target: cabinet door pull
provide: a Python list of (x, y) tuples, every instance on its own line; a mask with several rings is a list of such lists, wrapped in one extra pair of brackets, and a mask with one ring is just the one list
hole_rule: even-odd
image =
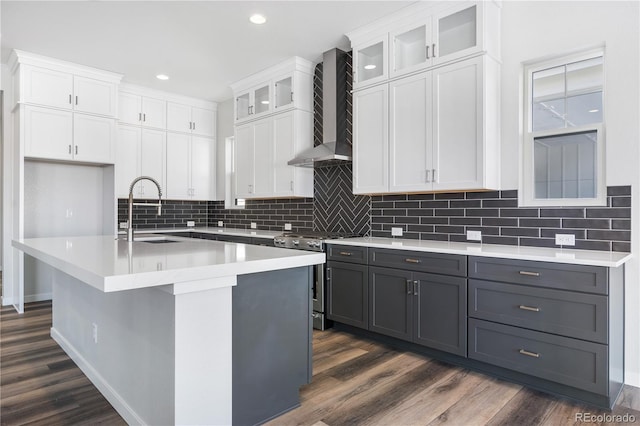
[(437, 182), (436, 173), (436, 169), (432, 169), (432, 182)]
[(72, 147), (69, 143), (68, 148), (68, 153), (71, 154), (72, 152)]
[(539, 358), (541, 354), (537, 353), (531, 352), (524, 349), (519, 349), (519, 353), (530, 357)]
[(523, 305), (518, 305), (519, 309), (529, 311), (536, 312), (540, 312), (540, 308), (536, 307), (534, 307)]
[(289, 93), (291, 93), (291, 102), (295, 101), (294, 100), (294, 93), (293, 91)]
[(405, 262), (409, 263), (418, 264), (422, 262), (418, 259), (407, 258), (406, 257)]
[(79, 154), (78, 153), (78, 147), (76, 144), (75, 149), (75, 155)]
[(292, 181), (290, 181), (290, 190), (293, 191), (294, 189), (294, 182)]
[(75, 105), (78, 105), (78, 96), (75, 96)]
[(414, 280), (413, 283), (413, 294), (414, 296), (418, 296), (418, 290), (419, 288), (418, 283), (420, 283), (416, 280)]
[(142, 121), (142, 113), (139, 113), (139, 121)]
[(196, 130), (196, 124), (197, 123), (193, 122), (193, 130)]
[(146, 113), (143, 113), (143, 117), (142, 121), (145, 122), (146, 122)]
[(69, 104), (72, 105), (72, 96), (73, 95), (69, 94)]
[(350, 256), (353, 254), (350, 252), (340, 251), (342, 252), (339, 252), (340, 255), (346, 256)]
[(435, 59), (436, 55), (436, 48), (435, 44), (436, 43), (432, 44), (432, 55)]
[(408, 295), (412, 295), (413, 293), (413, 281), (409, 279), (407, 279), (406, 282), (406, 290)]
[(427, 44), (426, 49), (426, 59), (430, 59), (429, 52), (429, 47)]
[(430, 182), (430, 170), (426, 170), (426, 175), (425, 182), (428, 183)]
[(331, 269), (330, 267), (326, 269), (326, 281), (331, 281)]
[(541, 273), (537, 272), (523, 271), (519, 271), (519, 274), (522, 275), (526, 276), (539, 277)]

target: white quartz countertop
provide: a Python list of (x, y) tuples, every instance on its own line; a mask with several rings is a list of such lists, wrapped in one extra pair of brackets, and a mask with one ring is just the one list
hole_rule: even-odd
[(165, 237), (179, 242), (163, 243), (151, 243), (143, 241), (130, 242), (110, 236), (85, 236), (79, 237), (39, 238), (13, 240), (13, 246), (27, 254), (104, 292), (109, 292), (227, 277), (325, 263), (325, 254), (301, 250), (293, 250), (254, 245), (176, 237)]
[(364, 237), (343, 239), (328, 240), (324, 243), (388, 249), (394, 249), (451, 254), (537, 261), (585, 265), (611, 267), (617, 267), (627, 262), (633, 256), (629, 253), (581, 250), (561, 248), (549, 248), (501, 245), (455, 242), (450, 242), (404, 239), (397, 239), (378, 237)]
[[(253, 229), (246, 229), (222, 227), (184, 227), (180, 228), (143, 229), (136, 229), (134, 234), (151, 234), (181, 232), (193, 232), (224, 235), (243, 236), (258, 238), (272, 239), (276, 236), (282, 235), (284, 231), (273, 231)], [(119, 234), (122, 235), (126, 234), (126, 231), (120, 231)]]

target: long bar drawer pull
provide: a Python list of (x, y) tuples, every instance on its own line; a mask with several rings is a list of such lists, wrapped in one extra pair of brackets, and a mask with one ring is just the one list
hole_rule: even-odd
[(535, 312), (539, 312), (540, 310), (541, 309), (537, 307), (533, 307), (524, 305), (519, 305), (518, 307), (523, 310)]
[(418, 259), (407, 258), (406, 257), (405, 262), (417, 264), (422, 262)]
[(540, 275), (540, 273), (538, 272), (520, 271), (519, 270), (519, 274), (522, 275), (528, 276), (539, 277)]
[(520, 349), (519, 352), (520, 354), (536, 358), (539, 358), (541, 354), (537, 353), (531, 352), (524, 349)]
[(341, 255), (346, 256), (350, 256), (353, 254), (350, 252), (346, 252), (342, 251), (338, 253)]

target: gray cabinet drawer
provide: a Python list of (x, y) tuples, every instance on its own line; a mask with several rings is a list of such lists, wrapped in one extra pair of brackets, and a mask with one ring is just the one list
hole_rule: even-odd
[(608, 304), (606, 296), (580, 293), (476, 280), (469, 280), (468, 316), (473, 317), (586, 340), (607, 344), (607, 331)]
[(558, 336), (480, 320), (469, 319), (469, 338), (468, 349), (470, 358), (555, 382), (603, 395), (608, 395), (608, 355), (607, 346), (590, 342)]
[(327, 260), (335, 260), (345, 262), (363, 264), (367, 264), (368, 258), (367, 259), (368, 248), (366, 247), (329, 244), (327, 247)]
[(521, 284), (603, 294), (608, 294), (607, 268), (603, 267), (517, 260), (482, 257), (469, 257), (469, 277), (493, 281), (498, 281)]
[(460, 276), (466, 276), (467, 270), (467, 260), (466, 256), (423, 252), (386, 249), (371, 249), (369, 252), (369, 264), (371, 265), (388, 267), (423, 272)]

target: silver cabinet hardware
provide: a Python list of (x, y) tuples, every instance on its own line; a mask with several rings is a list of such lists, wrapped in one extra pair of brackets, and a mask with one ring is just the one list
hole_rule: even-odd
[(76, 144), (75, 149), (75, 155), (79, 154), (78, 153), (78, 147)]
[(436, 169), (432, 169), (432, 182), (437, 182), (436, 173)]
[(294, 99), (294, 93), (292, 90), (291, 95), (291, 100), (293, 103)]
[(536, 272), (523, 271), (519, 271), (519, 274), (522, 275), (526, 276), (539, 277), (540, 275), (540, 273)]
[(78, 105), (78, 96), (75, 96), (75, 105)]
[(405, 262), (410, 263), (418, 264), (422, 262), (418, 259), (407, 258), (406, 257)]
[(416, 280), (414, 280), (413, 283), (413, 294), (414, 296), (418, 296), (418, 290), (419, 288), (418, 283), (420, 283)]
[(331, 268), (327, 268), (326, 270), (327, 274), (326, 275), (326, 279), (327, 281), (331, 281), (331, 273), (332, 269)]
[(406, 282), (406, 290), (408, 295), (412, 295), (413, 293), (413, 282), (411, 279), (407, 279)]
[(197, 123), (193, 122), (193, 130), (197, 129), (196, 128), (196, 124)]
[(429, 52), (429, 47), (427, 44), (426, 49), (426, 59), (430, 59)]
[(72, 147), (69, 143), (68, 148), (68, 153), (71, 154), (72, 152)]
[(72, 102), (72, 96), (73, 95), (69, 94), (69, 103), (71, 106)]
[(146, 122), (146, 113), (143, 113), (143, 117), (142, 121), (145, 122)]
[(430, 182), (430, 170), (426, 170), (426, 175), (425, 182), (428, 183)]
[(142, 113), (139, 113), (139, 121), (142, 121)]
[(353, 254), (350, 252), (346, 252), (342, 251), (338, 253), (341, 255), (346, 256), (350, 256)]
[(540, 312), (540, 308), (536, 307), (534, 307), (523, 305), (519, 305), (518, 308), (522, 310), (530, 311), (535, 312)]
[(436, 55), (436, 48), (435, 44), (436, 43), (432, 44), (432, 55), (435, 59)]
[(290, 190), (293, 191), (294, 189), (294, 182), (292, 181), (290, 181)]
[(518, 352), (523, 355), (529, 356), (530, 357), (539, 358), (541, 354), (537, 353), (531, 352), (524, 349), (520, 349)]

